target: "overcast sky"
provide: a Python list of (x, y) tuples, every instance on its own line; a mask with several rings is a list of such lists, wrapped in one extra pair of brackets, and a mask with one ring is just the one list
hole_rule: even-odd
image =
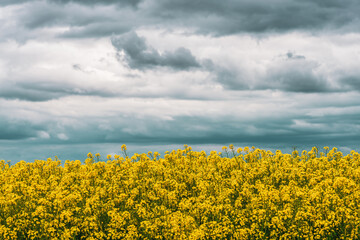
[(360, 150), (360, 2), (356, 0), (226, 0), (178, 0), (0, 0), (0, 158), (12, 161), (42, 159), (56, 155), (63, 159), (84, 159), (87, 152), (92, 151), (104, 154), (119, 152), (121, 144), (130, 145), (130, 151), (167, 150), (188, 144), (200, 149), (214, 149), (227, 144), (275, 149), (306, 148), (313, 146), (335, 146), (346, 151), (351, 149)]

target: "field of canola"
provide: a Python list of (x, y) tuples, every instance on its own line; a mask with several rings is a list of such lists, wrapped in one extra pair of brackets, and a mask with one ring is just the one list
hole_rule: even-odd
[(209, 155), (202, 151), (192, 151), (190, 147), (168, 152), (162, 157), (157, 153), (137, 154), (129, 158), (126, 153), (126, 146), (122, 145), (122, 155), (108, 156), (106, 161), (101, 161), (99, 153), (94, 156), (90, 152), (84, 164), (78, 160), (61, 162), (57, 159), (37, 160), (32, 163), (22, 161), (12, 166), (4, 161), (0, 161), (0, 239), (212, 239), (360, 239), (360, 154), (354, 151), (345, 156), (335, 148), (331, 150), (326, 148), (320, 153), (316, 147), (308, 152), (284, 154), (280, 151), (272, 152), (254, 148), (235, 149), (232, 145), (223, 148), (222, 154), (213, 150)]

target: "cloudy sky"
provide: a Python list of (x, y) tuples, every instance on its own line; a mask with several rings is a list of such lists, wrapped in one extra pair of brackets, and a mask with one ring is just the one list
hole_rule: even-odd
[(63, 159), (84, 159), (88, 151), (105, 154), (119, 152), (121, 144), (127, 144), (132, 152), (152, 150), (169, 150), (188, 144), (200, 149), (220, 149), (221, 145), (252, 146), (274, 149), (308, 148), (312, 146), (335, 146), (346, 151), (360, 148), (360, 2), (356, 0), (226, 0), (178, 0), (0, 0), (0, 158), (11, 161), (42, 159), (56, 155)]

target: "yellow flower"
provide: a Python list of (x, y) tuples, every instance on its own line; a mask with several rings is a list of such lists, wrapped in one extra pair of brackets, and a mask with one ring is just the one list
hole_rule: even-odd
[(189, 151), (190, 148), (167, 151), (163, 158), (158, 152), (149, 152), (150, 157), (145, 153), (127, 156), (124, 148), (125, 160), (119, 161), (120, 155), (114, 154), (115, 160), (110, 160), (113, 155), (107, 155), (108, 161), (94, 164), (93, 154), (89, 153), (84, 165), (80, 160), (61, 162), (56, 156), (55, 161), (49, 159), (30, 162), (21, 161), (13, 165), (7, 164), (5, 160), (0, 160), (0, 214), (3, 220), (0, 226), (0, 239), (181, 239), (333, 239), (335, 235), (340, 239), (359, 239), (360, 207), (358, 203), (360, 188), (360, 154), (353, 150), (345, 156), (334, 148), (328, 154), (320, 153), (314, 148), (300, 157), (296, 150), (291, 154), (286, 154), (277, 149), (274, 154), (270, 151), (247, 147), (243, 153), (241, 147), (236, 151), (244, 154), (229, 154), (228, 149), (234, 150), (232, 144), (222, 152)]
[(122, 151), (126, 151), (127, 149), (127, 147), (124, 143), (121, 147)]

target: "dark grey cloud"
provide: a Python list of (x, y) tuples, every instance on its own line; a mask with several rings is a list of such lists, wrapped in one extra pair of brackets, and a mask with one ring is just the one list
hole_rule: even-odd
[[(69, 27), (69, 29), (57, 36), (63, 37), (82, 38), (91, 37), (99, 37), (123, 33), (129, 31), (132, 27), (131, 21), (120, 21), (115, 14), (122, 14), (113, 9), (109, 8), (99, 7), (96, 9), (78, 5), (67, 6), (67, 5), (59, 7), (59, 6), (53, 4), (49, 4), (45, 2), (36, 2), (18, 11), (19, 17), (18, 22), (24, 25), (28, 29), (35, 29), (47, 27), (55, 27), (59, 26), (64, 27)], [(129, 17), (123, 14), (125, 18)]]
[[(0, 91), (0, 98), (9, 99), (16, 99), (36, 102), (37, 101), (46, 101), (54, 98), (58, 98), (62, 95), (60, 94), (55, 94), (50, 92), (42, 91), (38, 90), (40, 89), (36, 89), (36, 83), (25, 83), (24, 82), (25, 86), (22, 86), (23, 83), (9, 80), (2, 80), (4, 81), (0, 81), (1, 86)], [(28, 85), (31, 88), (27, 88)]]
[(99, 4), (93, 7), (92, 3), (86, 4), (78, 4), (71, 1), (67, 4), (59, 2), (55, 3), (48, 1), (30, 1), (13, 10), (13, 16), (3, 27), (4, 34), (0, 34), (0, 40), (13, 39), (19, 42), (25, 42), (29, 39), (35, 39), (44, 35), (43, 30), (59, 29), (48, 35), (54, 38), (89, 38), (109, 36), (113, 34), (120, 34), (129, 31), (135, 26), (139, 26), (140, 18), (136, 14), (136, 10), (131, 7), (130, 9), (113, 5)]
[[(61, 4), (75, 3), (89, 6), (100, 5), (110, 5), (114, 4), (124, 6), (136, 6), (143, 0), (104, 0), (100, 1), (94, 0), (43, 0), (45, 1), (54, 3)], [(41, 2), (41, 0), (1, 0), (0, 2), (0, 6), (12, 5), (24, 3), (37, 2)]]
[(349, 31), (359, 32), (358, 21), (359, 23), (358, 13), (360, 9), (360, 5), (358, 1), (352, 0), (347, 0), (339, 4), (333, 1), (306, 1), (288, 0), (250, 1), (246, 0), (242, 1), (232, 0), (226, 2), (213, 0), (208, 1), (206, 0), (193, 1), (189, 0), (181, 1), (160, 0), (154, 1), (152, 6), (149, 10), (154, 18), (157, 16), (170, 24), (180, 24), (184, 27), (189, 26), (197, 28), (197, 32), (218, 35), (225, 35), (250, 32), (251, 33), (280, 32), (298, 30), (326, 30), (330, 29), (335, 30), (342, 27), (351, 26)]
[[(267, 130), (266, 128), (269, 124), (265, 124), (265, 119), (254, 122), (242, 122), (240, 125), (238, 119), (234, 118), (229, 118), (225, 121), (215, 117), (191, 116), (179, 116), (170, 121), (161, 119), (153, 116), (145, 121), (141, 118), (127, 115), (131, 117), (131, 121), (125, 120), (127, 119), (118, 115), (116, 123), (113, 119), (107, 123), (110, 127), (107, 129), (99, 126), (99, 118), (90, 120), (81, 126), (74, 126), (68, 125), (60, 127), (55, 121), (49, 121), (43, 124), (42, 130), (49, 133), (50, 138), (43, 139), (38, 136), (39, 129), (28, 123), (23, 125), (17, 124), (13, 124), (13, 128), (9, 130), (7, 135), (4, 135), (3, 139), (26, 139), (32, 137), (38, 137), (37, 141), (43, 143), (59, 143), (66, 144), (89, 143), (114, 143), (118, 142), (135, 143), (142, 143), (146, 144), (153, 143), (182, 144), (186, 143), (197, 144), (201, 144), (221, 143), (225, 141), (236, 143), (247, 141), (249, 139), (253, 140), (261, 136), (265, 137), (258, 142), (266, 142), (271, 141), (271, 135), (264, 133), (256, 136), (246, 131), (245, 125), (250, 124), (257, 127), (262, 131)], [(292, 122), (288, 119), (279, 120), (271, 122), (272, 126), (278, 126), (289, 127)], [(57, 136), (60, 132), (69, 138), (65, 141)], [(279, 136), (276, 133), (274, 137)]]
[(25, 27), (31, 29), (44, 27), (59, 26), (69, 26), (73, 27), (80, 26), (85, 26), (93, 24), (101, 24), (106, 25), (105, 23), (111, 20), (108, 16), (103, 14), (102, 12), (98, 13), (93, 12), (89, 9), (78, 6), (68, 7), (63, 7), (59, 8), (58, 6), (52, 4), (48, 4), (44, 2), (38, 2), (33, 4), (32, 4), (18, 12), (20, 16), (19, 22), (23, 23)]
[(360, 72), (358, 75), (346, 76), (341, 79), (340, 78), (340, 83), (343, 84), (343, 87), (349, 89), (347, 90), (360, 91)]
[[(69, 31), (59, 37), (72, 37), (76, 38), (108, 36), (122, 33), (146, 26), (158, 27), (172, 31), (173, 29), (180, 28), (186, 31), (217, 36), (239, 34), (250, 34), (277, 33), (293, 31), (303, 31), (316, 33), (320, 31), (351, 32), (360, 32), (360, 20), (358, 16), (360, 9), (360, 3), (355, 0), (344, 0), (340, 4), (335, 1), (324, 1), (272, 0), (267, 1), (231, 0), (227, 1), (205, 0), (194, 1), (188, 0), (181, 1), (159, 0), (125, 0), (121, 1), (113, 0), (104, 1), (68, 0), (26, 1), (10, 1), (4, 0), (3, 5), (26, 2), (26, 6), (18, 14), (18, 25), (30, 29), (48, 26), (70, 26)], [(122, 6), (131, 6), (126, 9)]]
[(37, 137), (37, 133), (38, 131), (42, 130), (42, 127), (33, 124), (29, 121), (25, 120), (7, 119), (6, 117), (2, 116), (0, 119), (0, 140), (19, 140), (28, 139), (32, 137)]
[(320, 64), (311, 60), (307, 60), (305, 56), (294, 54), (296, 53), (288, 52), (285, 54), (280, 56), (276, 59), (274, 59), (274, 63), (268, 67), (264, 75), (258, 75), (256, 79), (249, 79), (248, 75), (251, 75), (243, 69), (234, 69), (216, 66), (215, 64), (208, 64), (207, 67), (214, 75), (215, 80), (221, 84), (227, 89), (234, 90), (279, 90), (287, 92), (294, 92), (313, 93), (339, 91), (346, 91), (346, 88), (340, 87), (334, 87), (328, 79), (316, 71)]
[(265, 77), (265, 80), (260, 85), (264, 84), (263, 88), (270, 89), (277, 89), (285, 91), (298, 92), (325, 92), (333, 90), (330, 85), (326, 78), (320, 75), (316, 74), (316, 70), (319, 64), (313, 61), (308, 61), (302, 56), (294, 56), (290, 53), (287, 53), (288, 59), (277, 65), (269, 69)]
[(3, 0), (1, 1), (0, 2), (0, 6), (4, 6), (11, 5), (20, 4), (28, 1), (26, 0)]
[(60, 4), (75, 3), (92, 6), (97, 5), (113, 5), (111, 4), (126, 6), (136, 6), (143, 0), (104, 0), (100, 1), (96, 0), (49, 0), (47, 1), (58, 3)]
[(145, 38), (139, 36), (134, 32), (130, 32), (119, 36), (113, 36), (111, 40), (113, 45), (118, 52), (120, 60), (121, 58), (121, 53), (123, 53), (123, 58), (131, 68), (144, 70), (147, 69), (151, 69), (157, 67), (167, 67), (171, 68), (175, 70), (187, 70), (193, 68), (197, 68), (201, 66), (196, 59), (188, 49), (181, 47), (172, 52), (168, 51), (161, 53), (157, 50), (147, 44)]
[[(288, 114), (284, 116), (268, 116), (264, 118), (257, 118), (246, 120), (241, 119), (237, 116), (228, 115), (212, 117), (202, 116), (178, 116), (169, 121), (153, 116), (146, 119), (134, 116), (117, 116), (116, 120), (109, 117), (106, 122), (108, 128), (103, 127), (98, 123), (104, 121), (98, 117), (90, 119), (80, 126), (62, 125), (53, 120), (43, 123), (41, 128), (28, 122), (18, 123), (2, 124), (0, 130), (2, 140), (37, 138), (32, 140), (39, 143), (56, 144), (90, 144), (113, 143), (134, 143), (147, 145), (152, 144), (247, 144), (261, 145), (275, 143), (285, 146), (289, 144), (301, 145), (308, 144), (313, 145), (331, 144), (338, 145), (360, 140), (359, 129), (355, 127), (359, 122), (359, 112), (344, 114), (336, 114), (315, 117), (305, 116), (298, 114)], [(49, 133), (47, 138), (41, 138), (40, 131)], [(67, 138), (59, 137), (60, 133)], [(347, 120), (342, 122), (345, 115)]]
[(63, 94), (57, 94), (31, 89), (15, 88), (17, 89), (4, 89), (0, 90), (0, 98), (9, 99), (15, 99), (29, 101), (33, 102), (42, 101), (46, 101), (64, 96)]

